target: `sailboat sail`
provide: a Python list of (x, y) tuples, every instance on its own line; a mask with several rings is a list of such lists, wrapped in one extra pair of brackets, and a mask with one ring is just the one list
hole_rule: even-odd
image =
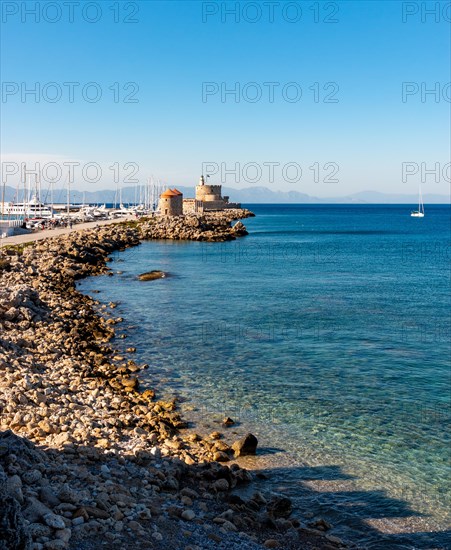
[(423, 218), (425, 214), (424, 213), (424, 205), (421, 191), (421, 187), (419, 190), (419, 195), (418, 210), (412, 211), (411, 213), (411, 217), (414, 217)]

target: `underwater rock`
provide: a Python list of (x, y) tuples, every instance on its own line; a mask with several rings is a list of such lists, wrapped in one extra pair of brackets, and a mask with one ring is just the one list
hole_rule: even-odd
[(153, 270), (153, 271), (148, 272), (138, 275), (138, 279), (142, 281), (148, 281), (166, 277), (166, 273), (162, 271), (157, 270)]

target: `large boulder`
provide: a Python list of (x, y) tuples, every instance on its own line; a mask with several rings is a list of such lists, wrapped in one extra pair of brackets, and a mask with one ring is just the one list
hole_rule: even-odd
[(245, 225), (240, 221), (238, 221), (232, 228), (233, 233), (237, 236), (243, 236), (248, 235), (248, 231), (246, 229)]
[(166, 273), (162, 271), (156, 270), (155, 270), (141, 274), (138, 276), (139, 280), (144, 281), (148, 281), (166, 277)]
[(285, 497), (276, 497), (271, 500), (272, 501), (268, 504), (267, 509), (269, 516), (276, 519), (279, 518), (287, 518), (291, 515), (292, 511), (292, 504), (291, 500)]
[(236, 457), (248, 455), (255, 455), (258, 443), (257, 438), (253, 434), (249, 433), (248, 434), (239, 440), (238, 440), (232, 444), (232, 448), (234, 451)]

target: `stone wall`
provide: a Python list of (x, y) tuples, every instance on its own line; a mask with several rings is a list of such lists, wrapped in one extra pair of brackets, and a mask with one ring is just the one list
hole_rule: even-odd
[(196, 199), (190, 198), (186, 199), (183, 199), (183, 214), (203, 213), (204, 209), (203, 208), (203, 202)]

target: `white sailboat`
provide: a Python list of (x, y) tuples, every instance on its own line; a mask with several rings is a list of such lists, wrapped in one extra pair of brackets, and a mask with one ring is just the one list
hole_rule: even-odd
[(411, 217), (423, 218), (425, 214), (424, 211), (424, 205), (421, 191), (421, 187), (419, 190), (419, 197), (418, 210), (415, 210), (411, 212)]

